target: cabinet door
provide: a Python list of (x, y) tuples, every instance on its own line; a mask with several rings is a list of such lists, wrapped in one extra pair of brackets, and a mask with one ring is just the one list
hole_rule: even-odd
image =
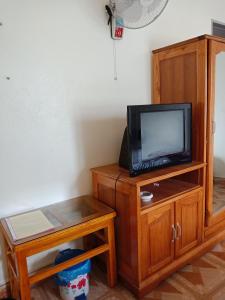
[(176, 257), (183, 254), (200, 243), (202, 238), (203, 222), (203, 207), (202, 192), (201, 190), (194, 193), (179, 200), (175, 204), (175, 212), (176, 234), (175, 253)]
[(174, 203), (168, 204), (160, 208), (152, 210), (152, 211), (141, 216), (141, 261), (142, 279), (146, 278), (150, 274), (158, 270), (172, 261), (174, 257), (174, 243), (175, 239), (174, 216)]

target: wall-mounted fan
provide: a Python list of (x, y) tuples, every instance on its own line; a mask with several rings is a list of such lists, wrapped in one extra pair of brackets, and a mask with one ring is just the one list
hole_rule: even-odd
[(109, 5), (106, 5), (106, 10), (109, 16), (109, 23), (111, 26), (111, 34), (113, 39), (121, 39), (123, 34), (123, 29), (126, 28), (133, 29), (137, 29), (142, 28), (150, 24), (159, 17), (167, 5), (169, 0), (110, 0)]

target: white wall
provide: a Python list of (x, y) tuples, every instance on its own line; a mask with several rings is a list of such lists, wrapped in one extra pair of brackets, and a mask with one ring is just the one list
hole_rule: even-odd
[[(207, 0), (171, 0), (161, 17), (150, 26), (140, 30), (126, 30), (123, 41), (116, 42), (118, 59), (118, 81), (113, 81), (113, 43), (109, 36), (104, 7), (107, 0), (0, 0), (0, 20), (3, 24), (0, 30), (0, 217), (23, 210), (48, 204), (79, 195), (89, 193), (91, 189), (89, 168), (117, 161), (123, 130), (125, 125), (126, 105), (149, 103), (151, 93), (150, 80), (150, 54), (152, 49), (211, 31), (211, 18), (225, 21), (225, 2), (221, 0), (213, 1)], [(0, 267), (0, 284), (6, 280), (5, 268)]]

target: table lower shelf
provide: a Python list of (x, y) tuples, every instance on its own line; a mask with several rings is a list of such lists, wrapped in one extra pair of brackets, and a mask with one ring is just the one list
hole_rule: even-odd
[(108, 244), (104, 244), (100, 246), (93, 249), (89, 250), (83, 254), (71, 259), (57, 265), (52, 265), (41, 269), (33, 274), (30, 275), (29, 278), (30, 285), (34, 285), (33, 284), (51, 276), (61, 271), (79, 263), (98, 255), (103, 253), (109, 250), (109, 246)]

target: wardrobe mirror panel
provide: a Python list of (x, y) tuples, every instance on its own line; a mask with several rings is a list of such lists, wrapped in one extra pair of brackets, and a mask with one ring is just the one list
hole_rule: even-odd
[(213, 185), (213, 213), (216, 213), (220, 211), (225, 208), (225, 52), (221, 52), (216, 55), (215, 78), (215, 95), (214, 118), (213, 126), (214, 142), (214, 163), (213, 178), (214, 176)]

